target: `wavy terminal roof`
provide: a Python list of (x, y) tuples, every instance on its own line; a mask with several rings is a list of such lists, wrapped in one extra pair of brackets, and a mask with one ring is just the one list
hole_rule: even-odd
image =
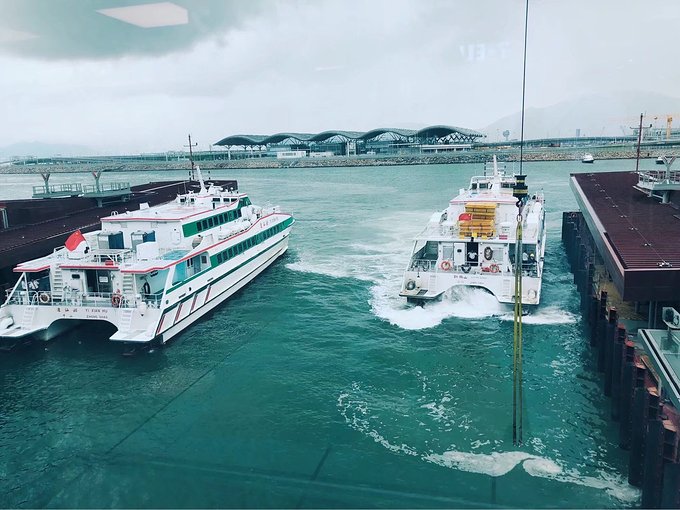
[(364, 141), (373, 139), (384, 134), (389, 133), (404, 138), (441, 138), (449, 136), (470, 142), (485, 136), (481, 133), (473, 130), (452, 126), (436, 125), (417, 130), (394, 128), (377, 128), (365, 132), (334, 130), (324, 131), (316, 134), (308, 133), (292, 133), (284, 132), (271, 135), (232, 135), (224, 138), (213, 145), (227, 146), (266, 145), (280, 143), (285, 140), (291, 139), (303, 142), (321, 142), (337, 136), (349, 140), (359, 140)]

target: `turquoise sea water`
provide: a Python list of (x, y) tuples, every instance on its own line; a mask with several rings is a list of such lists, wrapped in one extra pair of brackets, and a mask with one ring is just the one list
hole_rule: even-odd
[[(512, 311), (482, 291), (461, 291), (426, 309), (409, 307), (397, 295), (414, 237), (434, 211), (442, 208), (482, 165), (444, 165), (388, 167), (211, 171), (212, 178), (236, 178), (255, 204), (277, 203), (297, 217), (287, 254), (245, 289), (164, 347), (131, 358), (121, 357), (121, 346), (107, 341), (100, 325), (86, 325), (48, 344), (36, 345), (0, 355), (0, 507), (19, 507), (629, 507), (639, 503), (639, 492), (626, 483), (628, 454), (618, 448), (618, 426), (609, 419), (610, 402), (604, 398), (578, 312), (578, 298), (560, 239), (562, 211), (576, 208), (567, 180), (571, 171), (634, 170), (633, 161), (599, 161), (588, 168), (577, 162), (525, 164), (530, 189), (543, 188), (547, 203), (548, 242), (542, 304), (525, 319), (525, 442), (520, 448), (512, 445)], [(0, 198), (28, 197), (39, 176), (3, 176)], [(139, 181), (184, 178), (186, 171), (148, 174), (110, 174), (104, 179)], [(92, 180), (88, 175), (53, 175), (51, 183)]]

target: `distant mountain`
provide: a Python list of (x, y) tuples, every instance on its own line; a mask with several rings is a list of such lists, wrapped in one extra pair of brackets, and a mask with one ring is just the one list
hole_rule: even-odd
[(0, 148), (0, 160), (7, 160), (16, 156), (23, 157), (27, 156), (44, 157), (48, 157), (58, 155), (66, 156), (71, 155), (90, 155), (94, 153), (92, 149), (85, 146), (66, 144), (51, 144), (39, 142), (21, 142), (5, 146)]
[[(647, 125), (652, 124), (660, 128), (666, 128), (666, 115), (673, 115), (675, 127), (680, 124), (680, 107), (680, 98), (647, 92), (628, 91), (603, 95), (592, 95), (584, 96), (542, 108), (527, 108), (525, 116), (525, 139), (568, 137), (576, 136), (576, 130), (580, 129), (580, 136), (614, 136), (623, 134), (632, 135), (630, 127), (638, 125), (640, 113), (647, 113), (643, 123)], [(503, 131), (510, 130), (509, 139), (519, 139), (521, 130), (521, 116), (519, 112), (503, 118), (480, 130), (487, 135), (487, 141), (504, 141)]]

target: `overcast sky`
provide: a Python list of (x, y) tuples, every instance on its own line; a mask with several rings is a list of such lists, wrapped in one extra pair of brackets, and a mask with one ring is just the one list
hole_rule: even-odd
[[(142, 152), (180, 149), (190, 131), (203, 148), (230, 134), (272, 134), (279, 131), (316, 132), (329, 129), (366, 130), (377, 127), (420, 127), (443, 124), (480, 129), (505, 116), (520, 111), (524, 2), (516, 0), (238, 0), (173, 0), (145, 19), (169, 20), (170, 26), (141, 27), (113, 17), (106, 9), (154, 2), (139, 0), (0, 0), (0, 95), (1, 101), (0, 146), (33, 141), (84, 145), (100, 152)], [(612, 94), (624, 90), (639, 90), (680, 97), (680, 68), (677, 64), (677, 31), (680, 2), (672, 0), (530, 0), (526, 106), (541, 107), (588, 94)]]

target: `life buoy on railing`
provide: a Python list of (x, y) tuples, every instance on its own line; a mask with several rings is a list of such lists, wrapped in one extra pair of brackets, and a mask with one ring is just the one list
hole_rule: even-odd
[(498, 265), (496, 264), (491, 264), (490, 267), (490, 272), (495, 273), (501, 272), (500, 271), (500, 269)]
[(484, 258), (487, 260), (491, 260), (493, 256), (493, 250), (491, 247), (487, 246), (484, 250)]
[(114, 293), (111, 298), (111, 302), (112, 306), (116, 308), (120, 307), (122, 300), (122, 295), (119, 293)]
[(38, 298), (40, 302), (41, 303), (46, 304), (50, 302), (51, 298), (49, 294), (44, 292), (43, 292), (39, 294)]
[(451, 262), (448, 260), (443, 260), (440, 265), (440, 267), (443, 271), (447, 271), (451, 270), (452, 266)]
[(461, 266), (462, 271), (465, 273), (469, 273), (471, 269), (471, 266), (466, 264), (466, 265)]

